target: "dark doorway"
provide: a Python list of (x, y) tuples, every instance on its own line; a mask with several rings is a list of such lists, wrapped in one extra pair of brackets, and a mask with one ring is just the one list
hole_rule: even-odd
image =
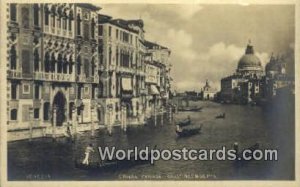
[(62, 92), (58, 92), (55, 96), (54, 98), (53, 105), (57, 107), (56, 112), (56, 125), (58, 126), (62, 126), (63, 122), (64, 122), (66, 117), (65, 114), (65, 108), (66, 100), (64, 94)]

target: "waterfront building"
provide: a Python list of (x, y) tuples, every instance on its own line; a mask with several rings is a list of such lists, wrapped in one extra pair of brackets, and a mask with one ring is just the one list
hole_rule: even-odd
[(263, 70), (260, 59), (255, 55), (254, 51), (254, 47), (249, 42), (246, 48), (245, 53), (240, 59), (235, 73), (227, 77), (221, 79), (221, 89), (220, 98), (223, 102), (244, 103), (254, 102), (260, 99), (262, 93), (260, 88), (262, 84), (261, 80), (263, 76)]
[(210, 86), (209, 82), (208, 81), (207, 79), (206, 82), (204, 86), (201, 90), (201, 94), (200, 92), (202, 100), (214, 100), (216, 96), (217, 92), (217, 89), (214, 88)]
[[(94, 26), (97, 22), (97, 12), (101, 8), (88, 4), (9, 4), (8, 25), (8, 61), (7, 65), (8, 69), (7, 75), (8, 87), (8, 130), (21, 129), (26, 130), (33, 123), (35, 129), (39, 129), (41, 133), (48, 134), (47, 130), (53, 126), (62, 127), (76, 117), (80, 123), (86, 123), (91, 122), (92, 115), (91, 110), (97, 89), (97, 85), (99, 81), (97, 67), (98, 55), (96, 52), (97, 43), (95, 39), (95, 35), (97, 31)], [(18, 139), (23, 137), (12, 137), (12, 139)]]
[(144, 44), (146, 48), (145, 61), (145, 71), (146, 75), (145, 80), (145, 86), (148, 93), (146, 100), (146, 115), (148, 116), (155, 111), (152, 111), (167, 105), (168, 103), (170, 91), (170, 86), (171, 88), (170, 81), (171, 80), (170, 73), (171, 65), (169, 61), (169, 57), (171, 52), (168, 48), (152, 42), (144, 40)]
[(263, 95), (265, 100), (271, 100), (275, 97), (276, 97), (278, 89), (279, 90), (285, 90), (282, 88), (284, 88), (293, 92), (294, 82), (294, 78), (286, 73), (286, 65), (287, 65), (286, 61), (283, 56), (279, 57), (274, 57), (272, 53), (269, 63), (265, 65), (267, 66), (265, 68), (266, 74), (262, 81), (263, 85)]
[[(116, 125), (120, 123), (121, 117), (127, 117), (127, 124), (142, 124), (145, 119), (144, 115), (146, 108), (149, 93), (146, 86), (146, 65), (145, 61), (146, 53), (155, 56), (156, 52), (163, 49), (153, 49), (147, 45), (144, 36), (144, 24), (142, 20), (133, 20), (113, 19), (109, 16), (98, 14), (101, 8), (90, 4), (8, 4), (8, 29), (7, 74), (8, 108), (7, 108), (9, 140), (16, 140), (31, 137), (51, 136), (62, 135), (69, 124), (76, 125), (76, 131), (90, 130), (98, 128), (102, 125)], [(162, 57), (165, 63), (160, 62), (156, 83), (161, 94), (163, 90), (168, 94), (170, 87), (168, 83), (170, 67), (167, 61), (170, 53), (167, 49), (167, 55)]]

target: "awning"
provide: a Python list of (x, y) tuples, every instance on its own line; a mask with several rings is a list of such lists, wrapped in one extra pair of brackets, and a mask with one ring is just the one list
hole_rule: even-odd
[(132, 91), (132, 83), (131, 78), (127, 78), (123, 77), (122, 80), (122, 90), (125, 91)]
[(153, 95), (159, 95), (159, 92), (156, 86), (154, 85), (150, 85), (150, 94)]

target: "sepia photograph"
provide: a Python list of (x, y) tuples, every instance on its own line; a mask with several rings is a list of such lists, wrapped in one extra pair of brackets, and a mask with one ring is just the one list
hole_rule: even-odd
[(296, 181), (296, 91), (295, 87), (296, 65), (296, 4), (250, 4), (246, 3), (226, 4), (123, 3), (107, 3), (95, 2), (67, 3), (61, 2), (41, 3), (4, 3), (0, 28), (5, 34), (5, 41), (0, 42), (7, 48), (1, 62), (1, 72), (5, 77), (3, 90), (6, 106), (3, 114), (7, 119), (1, 121), (2, 131), (2, 149), (5, 163), (1, 170), (5, 172), (7, 182), (30, 181), (82, 181), (221, 181)]

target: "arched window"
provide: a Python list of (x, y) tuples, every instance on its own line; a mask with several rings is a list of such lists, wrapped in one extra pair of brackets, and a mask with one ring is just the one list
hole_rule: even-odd
[(17, 120), (17, 109), (12, 109), (10, 112), (10, 120)]
[(55, 65), (56, 61), (54, 53), (52, 53), (51, 58), (51, 64), (50, 62), (51, 66), (51, 72), (55, 72)]
[(69, 61), (69, 74), (72, 74), (73, 72), (73, 61), (72, 56), (70, 56)]
[(46, 52), (45, 55), (44, 64), (45, 68), (45, 72), (49, 72), (50, 70), (50, 56), (48, 52)]
[(78, 56), (77, 61), (77, 74), (80, 75), (81, 73), (81, 58), (82, 57)]
[(34, 70), (37, 71), (39, 70), (39, 54), (37, 49), (35, 49), (34, 52)]
[(16, 61), (16, 51), (15, 46), (12, 46), (10, 50), (10, 68), (13, 70), (17, 69), (16, 68), (16, 64), (17, 66)]
[(63, 62), (62, 55), (60, 54), (58, 55), (57, 64), (58, 62), (57, 67), (57, 71), (58, 73), (62, 73), (63, 67)]
[(68, 63), (67, 58), (64, 58), (63, 63), (63, 73), (66, 74), (67, 74), (68, 68)]

